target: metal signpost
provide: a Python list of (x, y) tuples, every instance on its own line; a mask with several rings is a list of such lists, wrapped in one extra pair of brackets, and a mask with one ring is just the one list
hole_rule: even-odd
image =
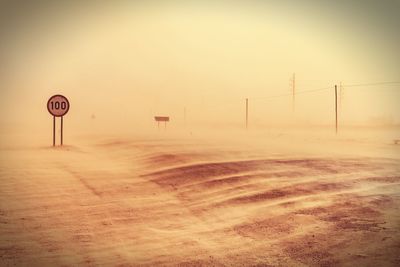
[(160, 122), (164, 122), (164, 127), (165, 125), (164, 129), (166, 129), (166, 124), (169, 120), (169, 117), (165, 116), (155, 116), (154, 118), (156, 122), (157, 120), (158, 130), (159, 128)]
[(47, 103), (47, 108), (50, 114), (53, 115), (53, 146), (55, 146), (55, 135), (56, 121), (56, 117), (61, 117), (61, 141), (60, 143), (62, 147), (63, 143), (63, 116), (69, 111), (70, 105), (68, 100), (65, 96), (59, 95), (52, 95), (54, 96), (50, 97)]

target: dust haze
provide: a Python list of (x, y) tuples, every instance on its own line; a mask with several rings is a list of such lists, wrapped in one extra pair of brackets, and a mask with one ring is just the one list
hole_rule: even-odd
[[(191, 1), (186, 3), (175, 1), (125, 1), (80, 3), (72, 1), (17, 3), (8, 0), (0, 3), (0, 229), (0, 266), (330, 266), (399, 266), (400, 220), (400, 140), (400, 59), (398, 51), (400, 5), (395, 1), (356, 1), (332, 3), (308, 0), (304, 1)], [(52, 147), (53, 118), (46, 109), (47, 100), (56, 93), (68, 97), (71, 106), (64, 118), (64, 145), (60, 146), (60, 118), (56, 120), (56, 147)], [(170, 116), (170, 121), (157, 127), (154, 116)], [(246, 128), (246, 98), (248, 102)]]

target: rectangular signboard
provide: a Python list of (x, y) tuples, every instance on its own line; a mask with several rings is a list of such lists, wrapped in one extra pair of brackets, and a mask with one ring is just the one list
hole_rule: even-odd
[(169, 117), (165, 116), (156, 116), (154, 117), (156, 122), (157, 120), (159, 122), (160, 121), (164, 121), (165, 122), (169, 121)]

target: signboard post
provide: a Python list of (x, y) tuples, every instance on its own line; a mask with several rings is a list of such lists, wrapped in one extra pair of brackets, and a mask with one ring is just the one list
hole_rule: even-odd
[(52, 95), (54, 96), (50, 97), (47, 103), (47, 108), (49, 112), (53, 117), (53, 146), (55, 146), (56, 140), (55, 141), (56, 129), (56, 117), (61, 117), (61, 141), (60, 143), (62, 147), (63, 143), (63, 116), (69, 111), (70, 105), (68, 100), (65, 96), (59, 95)]
[(156, 122), (157, 120), (158, 130), (159, 128), (160, 122), (164, 122), (164, 129), (166, 129), (166, 124), (169, 120), (169, 117), (167, 116), (155, 116), (154, 118)]

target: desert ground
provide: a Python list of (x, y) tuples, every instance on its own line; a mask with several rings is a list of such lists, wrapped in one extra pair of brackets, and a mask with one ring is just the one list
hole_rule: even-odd
[(246, 132), (209, 135), (182, 132), (174, 135), (167, 130), (144, 135), (67, 136), (65, 146), (53, 148), (49, 139), (28, 144), (13, 142), (4, 137), (0, 149), (0, 266), (400, 266), (400, 145), (395, 145), (391, 138), (376, 139), (329, 135), (322, 137), (269, 132), (263, 134)]

